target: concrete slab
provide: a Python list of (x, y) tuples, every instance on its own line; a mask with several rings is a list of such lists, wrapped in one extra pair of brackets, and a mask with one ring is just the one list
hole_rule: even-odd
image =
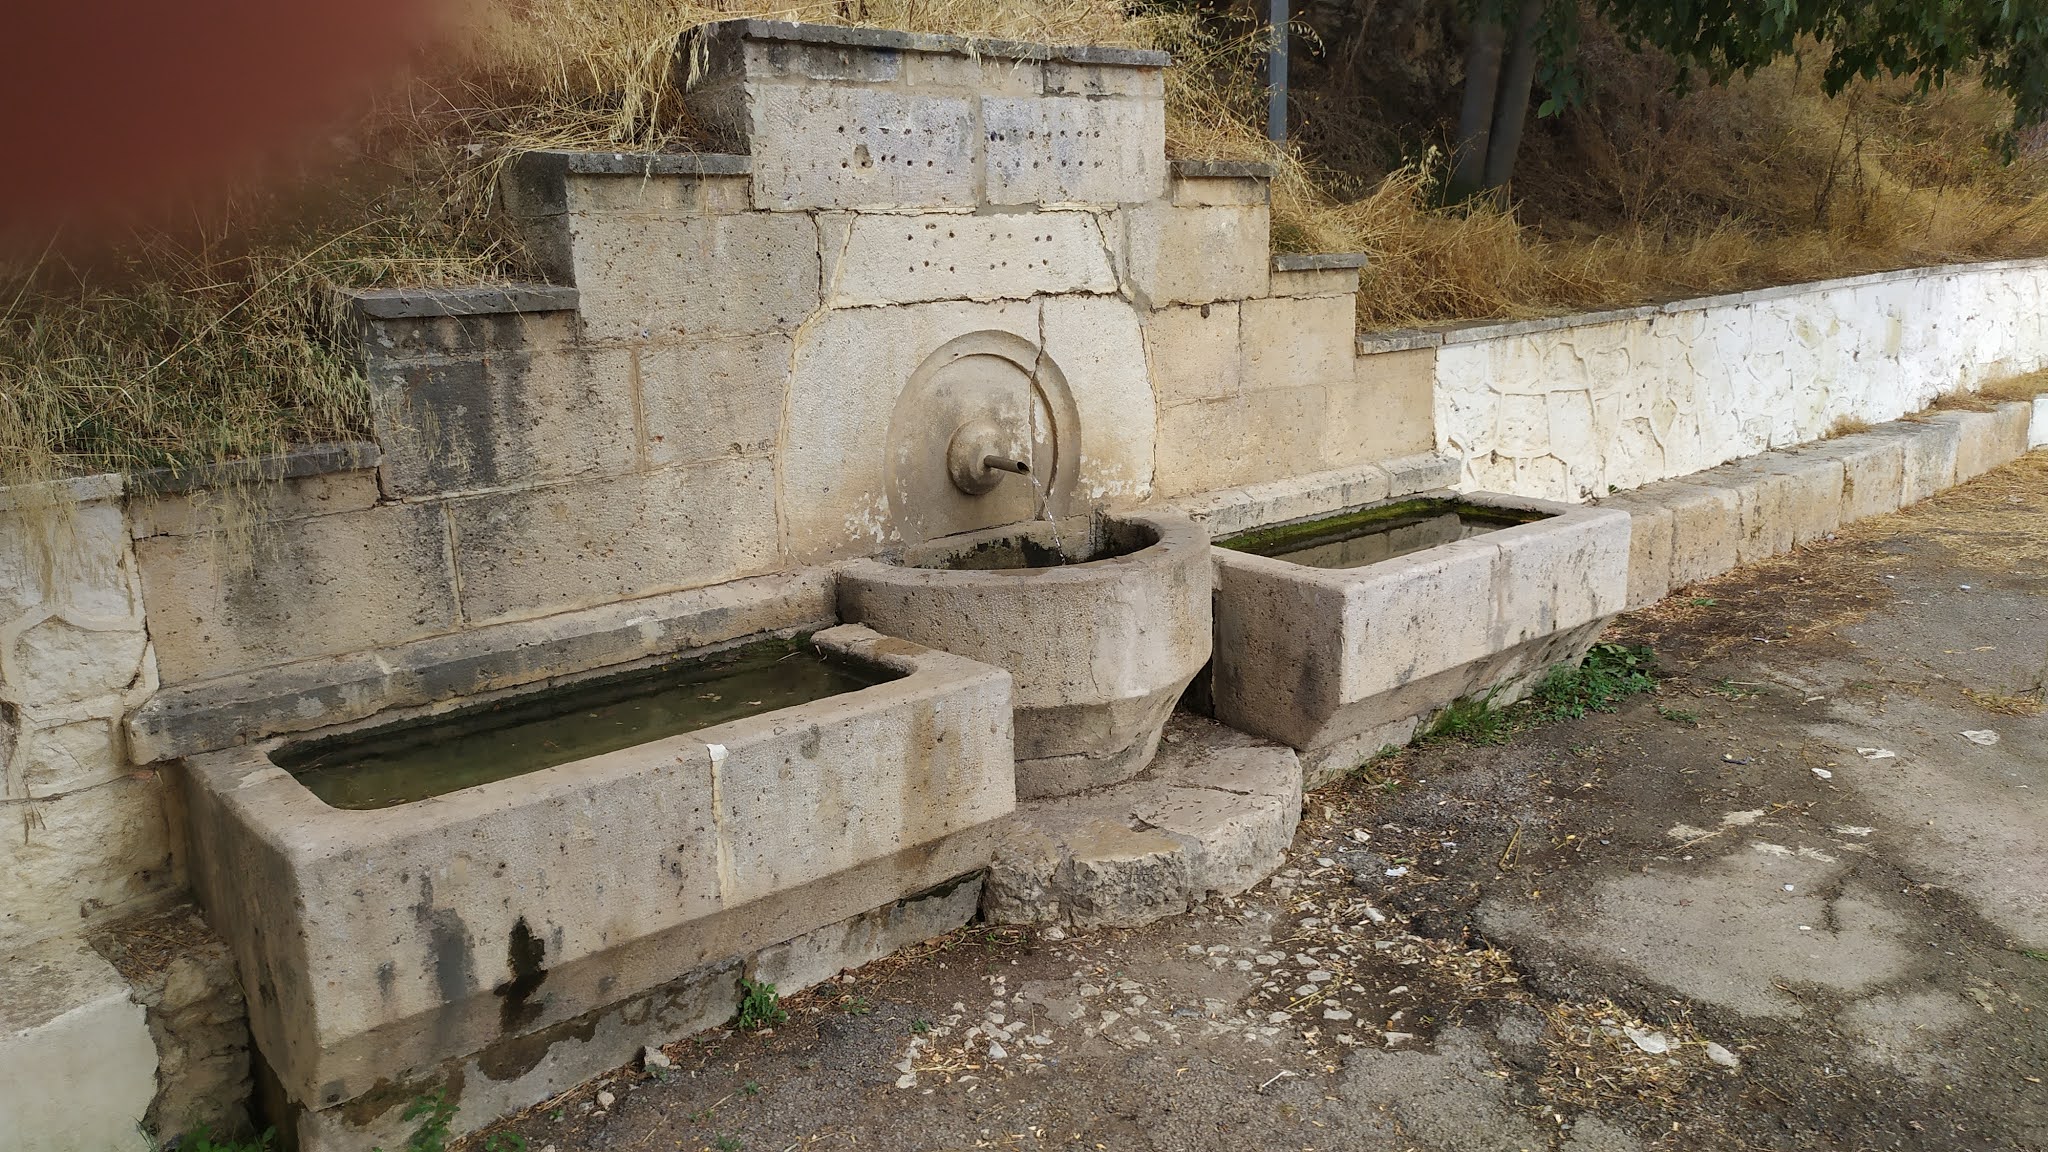
[(21, 1152), (148, 1152), (154, 1146), (141, 1127), (156, 1092), (157, 1053), (141, 1005), (131, 1000), (128, 982), (80, 938), (73, 935), (15, 948), (0, 958), (0, 1144)]

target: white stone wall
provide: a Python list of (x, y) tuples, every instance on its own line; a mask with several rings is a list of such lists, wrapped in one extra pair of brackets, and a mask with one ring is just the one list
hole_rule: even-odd
[(127, 762), (120, 724), (126, 711), (156, 690), (156, 674), (117, 477), (101, 477), (24, 489), (0, 489), (0, 774), (0, 877), (6, 878), (0, 905), (0, 948), (73, 930), (108, 910), (164, 890), (174, 880), (161, 785), (153, 773), (137, 773)]
[(1925, 407), (1940, 394), (2048, 365), (2048, 261), (2028, 260), (1910, 270), (1555, 320), (1472, 326), (1442, 333), (1435, 354), (1435, 431), (1439, 449), (1463, 459), (1463, 486), (1575, 502), (1716, 466), (1733, 459), (1818, 439), (1845, 420), (1881, 423)]

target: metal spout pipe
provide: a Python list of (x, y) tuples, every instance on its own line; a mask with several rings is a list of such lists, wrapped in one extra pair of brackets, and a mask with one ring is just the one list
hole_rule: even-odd
[(1030, 471), (1028, 463), (1023, 461), (1009, 459), (994, 455), (985, 455), (982, 460), (982, 464), (985, 468), (1003, 471), (1021, 475), (1028, 475)]

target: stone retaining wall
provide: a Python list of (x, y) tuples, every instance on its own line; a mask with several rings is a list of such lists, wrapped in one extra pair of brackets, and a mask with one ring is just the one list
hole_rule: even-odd
[(1360, 372), (1427, 374), (1432, 381), (1436, 446), (1463, 460), (1463, 486), (1573, 502), (1707, 469), (1738, 458), (1820, 439), (1843, 422), (1878, 424), (1918, 411), (1943, 394), (2048, 365), (2048, 260), (2035, 259), (1913, 269), (1615, 311), (1520, 322), (1467, 325), (1442, 330), (1369, 334), (1360, 338)]

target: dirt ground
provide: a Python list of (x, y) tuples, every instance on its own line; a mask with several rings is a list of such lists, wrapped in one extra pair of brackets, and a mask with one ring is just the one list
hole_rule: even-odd
[(1857, 525), (1829, 543), (1698, 586), (1616, 624), (1612, 638), (1655, 646), (1660, 683), (1611, 712), (1520, 729), (1502, 744), (1439, 743), (1406, 749), (1312, 795), (1287, 864), (1251, 893), (1133, 932), (972, 929), (860, 970), (788, 1002), (791, 1019), (765, 1033), (716, 1033), (669, 1048), (674, 1070), (624, 1070), (505, 1125), (540, 1150), (850, 1149), (1503, 1149), (2048, 1149), (2048, 915), (2048, 726), (2039, 707), (2048, 664), (2048, 454), (2038, 454), (1904, 513)]

